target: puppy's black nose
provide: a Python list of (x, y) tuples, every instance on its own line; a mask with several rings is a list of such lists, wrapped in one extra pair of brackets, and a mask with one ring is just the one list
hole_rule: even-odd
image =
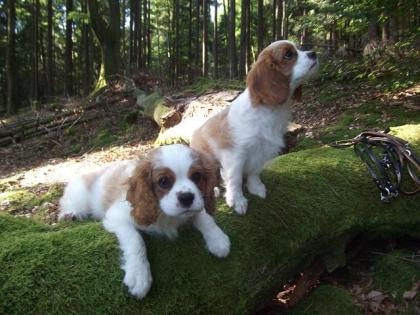
[(310, 52), (307, 52), (307, 56), (311, 59), (315, 60), (317, 57), (316, 52), (312, 51), (308, 51)]
[(190, 192), (185, 192), (187, 193), (181, 193), (178, 195), (178, 199), (181, 205), (186, 208), (189, 207), (190, 207), (194, 200), (194, 194)]

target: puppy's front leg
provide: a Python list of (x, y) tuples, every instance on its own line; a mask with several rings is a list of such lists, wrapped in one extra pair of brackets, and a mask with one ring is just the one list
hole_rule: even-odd
[(107, 212), (103, 221), (104, 228), (112, 233), (116, 234), (121, 249), (123, 253), (123, 261), (122, 268), (125, 272), (124, 282), (127, 286), (131, 294), (141, 299), (148, 293), (152, 283), (152, 277), (146, 251), (144, 241), (131, 219), (131, 212), (132, 208), (128, 201), (119, 201), (114, 204)]
[(229, 254), (230, 250), (230, 241), (228, 237), (217, 225), (212, 217), (204, 210), (197, 214), (194, 218), (193, 223), (196, 228), (201, 232), (206, 243), (208, 250), (213, 254), (218, 257), (225, 257)]
[(239, 214), (245, 214), (247, 210), (248, 202), (244, 196), (242, 191), (243, 173), (243, 168), (244, 164), (243, 157), (239, 155), (228, 156), (222, 160), (222, 166), (224, 174), (223, 178), (225, 182), (226, 191), (225, 196), (226, 202), (229, 207), (233, 207), (235, 211)]

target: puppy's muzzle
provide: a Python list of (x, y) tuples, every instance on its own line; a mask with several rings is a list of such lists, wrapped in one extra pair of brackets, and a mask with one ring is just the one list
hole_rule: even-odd
[(185, 208), (189, 208), (192, 204), (194, 200), (195, 197), (193, 193), (189, 192), (178, 193), (178, 200), (181, 206)]

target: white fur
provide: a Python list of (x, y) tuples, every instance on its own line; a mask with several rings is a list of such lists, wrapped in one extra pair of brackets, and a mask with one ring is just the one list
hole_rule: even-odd
[[(291, 116), (292, 97), (294, 90), (312, 76), (318, 67), (318, 62), (308, 57), (308, 52), (301, 51), (296, 48), (298, 55), (297, 61), (293, 68), (290, 86), (290, 92), (288, 100), (280, 106), (252, 106), (248, 88), (234, 101), (229, 109), (228, 116), (229, 130), (232, 141), (234, 147), (220, 148), (218, 143), (212, 139), (208, 141), (213, 153), (220, 162), (222, 167), (222, 175), (226, 188), (225, 198), (228, 205), (234, 208), (237, 213), (246, 214), (248, 203), (242, 192), (243, 177), (247, 178), (246, 186), (249, 192), (262, 198), (266, 198), (266, 189), (259, 177), (265, 163), (278, 155), (281, 150), (285, 145), (283, 136), (286, 132)], [(295, 46), (291, 41), (278, 41), (273, 43), (269, 47), (287, 43)]]
[[(212, 217), (205, 212), (203, 199), (200, 191), (188, 177), (188, 171), (193, 161), (190, 149), (184, 145), (172, 145), (159, 148), (154, 156), (153, 167), (168, 167), (176, 174), (176, 181), (170, 191), (159, 202), (161, 212), (156, 222), (147, 226), (137, 224), (131, 214), (133, 206), (126, 198), (128, 187), (126, 183), (139, 161), (128, 161), (118, 162), (94, 172), (95, 179), (89, 188), (84, 175), (79, 176), (69, 182), (60, 201), (60, 220), (74, 217), (80, 219), (91, 217), (103, 220), (103, 225), (106, 230), (116, 235), (122, 252), (122, 268), (125, 272), (124, 281), (130, 293), (138, 298), (143, 298), (148, 292), (152, 283), (152, 277), (144, 242), (138, 230), (151, 233), (162, 234), (170, 238), (176, 237), (178, 227), (190, 221), (202, 233), (206, 246), (211, 253), (218, 257), (226, 257), (230, 251), (230, 240), (217, 225)], [(194, 201), (188, 210), (177, 205), (176, 192), (192, 192), (195, 196)], [(110, 185), (117, 192), (115, 199), (108, 209), (103, 208), (106, 187)], [(115, 173), (119, 174), (115, 179)]]

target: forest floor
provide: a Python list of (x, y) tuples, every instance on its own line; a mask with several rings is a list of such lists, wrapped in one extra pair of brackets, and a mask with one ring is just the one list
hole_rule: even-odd
[[(115, 103), (97, 107), (94, 119), (4, 147), (0, 147), (0, 210), (16, 216), (29, 217), (48, 224), (56, 224), (57, 204), (65, 182), (73, 175), (116, 160), (130, 159), (151, 150), (159, 133), (159, 127), (149, 119), (142, 117), (132, 96), (123, 96)], [(400, 88), (390, 91), (376, 83), (326, 80), (313, 82), (304, 91), (304, 103), (294, 105), (294, 120), (299, 126), (297, 136), (290, 150), (295, 151), (327, 144), (331, 141), (353, 137), (363, 130), (375, 128), (379, 130), (394, 126), (420, 123), (420, 84), (412, 84), (406, 88)], [(375, 247), (367, 249), (347, 266), (331, 275), (323, 275), (319, 288), (293, 311), (289, 314), (334, 314), (323, 309), (321, 301), (327, 299), (330, 303), (331, 295), (337, 295), (336, 303), (356, 305), (354, 314), (420, 314), (420, 299), (414, 297), (420, 288), (420, 249), (411, 243), (407, 246), (388, 241)], [(241, 83), (212, 82), (204, 80), (178, 93), (176, 97), (189, 96), (205, 97), (209, 100), (228, 85), (233, 96), (241, 90)], [(71, 99), (60, 105), (59, 111), (79, 109), (83, 105), (84, 99)], [(401, 295), (411, 290), (413, 297), (405, 300)], [(406, 274), (401, 269), (417, 276), (406, 279)], [(34, 110), (21, 115), (34, 115)], [(278, 314), (273, 309), (266, 314)], [(404, 286), (399, 285), (404, 280)]]

